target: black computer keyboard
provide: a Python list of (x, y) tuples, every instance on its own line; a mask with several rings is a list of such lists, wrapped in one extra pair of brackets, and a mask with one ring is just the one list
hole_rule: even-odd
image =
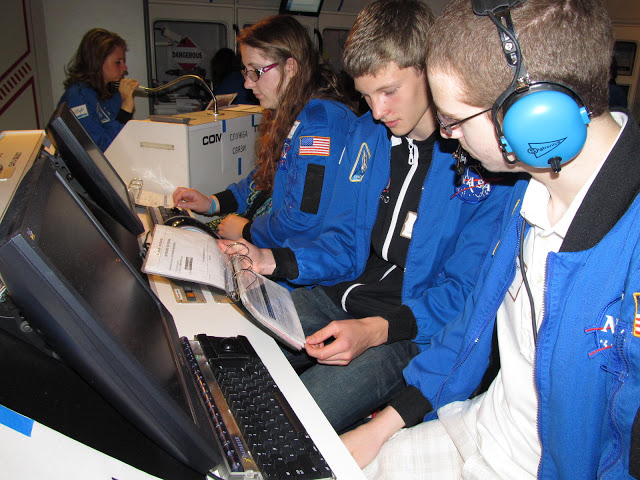
[[(191, 354), (193, 363), (199, 363), (196, 358), (200, 354), (206, 359), (226, 405), (216, 405), (214, 400), (209, 408), (220, 442), (229, 461), (231, 471), (242, 472), (243, 445), (233, 437), (233, 426), (226, 425), (222, 414), (228, 405), (251, 455), (264, 479), (297, 479), (301, 480), (332, 479), (334, 475), (259, 357), (245, 337), (225, 338), (198, 335)], [(205, 398), (215, 400), (217, 392), (204, 392)], [(189, 341), (183, 337), (183, 344), (190, 345)]]
[(158, 224), (163, 225), (169, 219), (178, 216), (191, 216), (188, 210), (176, 207), (168, 207), (160, 206), (158, 207), (147, 207), (147, 210), (152, 223), (154, 225)]

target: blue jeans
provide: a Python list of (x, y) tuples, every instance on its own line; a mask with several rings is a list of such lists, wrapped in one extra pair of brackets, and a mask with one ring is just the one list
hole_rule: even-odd
[[(346, 366), (339, 366), (319, 364), (304, 351), (295, 353), (285, 350), (285, 354), (294, 368), (299, 369), (309, 366), (300, 376), (302, 381), (334, 428), (339, 433), (381, 407), (406, 386), (402, 372), (412, 358), (419, 353), (418, 347), (410, 340), (406, 340), (370, 348)], [(306, 336), (314, 333), (333, 321), (353, 318), (332, 301), (320, 287), (310, 289), (301, 288), (293, 291), (292, 296)]]

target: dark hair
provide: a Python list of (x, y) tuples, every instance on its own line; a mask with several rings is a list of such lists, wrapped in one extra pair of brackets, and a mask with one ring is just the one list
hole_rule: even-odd
[[(272, 191), (274, 179), (284, 142), (295, 120), (306, 104), (313, 98), (335, 100), (351, 107), (350, 102), (339, 88), (336, 76), (331, 69), (321, 58), (304, 27), (293, 16), (277, 15), (265, 19), (241, 31), (237, 39), (239, 44), (255, 48), (262, 51), (266, 57), (280, 64), (277, 68), (281, 73), (281, 81), (278, 87), (280, 103), (276, 110), (265, 110), (256, 145), (258, 166), (253, 178), (258, 190)], [(297, 71), (283, 90), (285, 62), (292, 57), (297, 63)]]
[(375, 75), (393, 61), (400, 69), (412, 67), (419, 71), (423, 71), (425, 67), (425, 49), (429, 28), (435, 18), (427, 5), (419, 0), (377, 0), (365, 7), (358, 15), (345, 43), (343, 58), (343, 64), (346, 71), (353, 77), (365, 75)]
[(236, 55), (231, 48), (223, 47), (216, 52), (211, 62), (211, 75), (214, 86), (217, 86), (220, 81), (227, 75), (233, 71), (234, 63)]
[[(594, 116), (599, 116), (608, 109), (608, 87), (609, 69), (614, 41), (612, 25), (602, 0), (529, 0), (523, 4), (511, 10), (515, 31), (519, 41), (527, 70), (532, 81), (552, 81), (568, 86), (580, 95)], [(454, 76), (460, 81), (465, 103), (482, 108), (489, 108), (513, 80), (513, 72), (508, 66), (503, 53), (496, 27), (488, 17), (474, 15), (470, 0), (452, 0), (434, 23), (429, 35), (427, 61), (428, 67)]]
[(118, 46), (127, 51), (127, 43), (117, 34), (101, 28), (94, 28), (85, 33), (77, 50), (69, 63), (65, 68), (66, 78), (64, 82), (65, 89), (78, 82), (87, 82), (98, 94), (98, 99), (103, 100), (112, 96), (112, 92), (109, 92), (105, 83), (102, 70), (103, 65), (106, 59)]

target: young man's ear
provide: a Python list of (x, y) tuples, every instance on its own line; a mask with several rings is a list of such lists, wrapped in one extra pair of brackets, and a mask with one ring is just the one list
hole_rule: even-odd
[(286, 60), (284, 68), (286, 75), (290, 78), (291, 78), (297, 74), (298, 67), (298, 63), (297, 62), (293, 57), (290, 57)]

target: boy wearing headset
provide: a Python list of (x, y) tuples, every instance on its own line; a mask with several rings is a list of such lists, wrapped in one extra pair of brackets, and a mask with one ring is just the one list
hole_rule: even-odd
[[(408, 386), (402, 400), (385, 409), (369, 423), (341, 437), (370, 478), (640, 478), (640, 198), (640, 179), (636, 173), (640, 144), (640, 130), (626, 112), (608, 112), (607, 78), (614, 33), (602, 0), (528, 0), (520, 4), (486, 8), (482, 1), (453, 0), (430, 31), (427, 61), (429, 82), (442, 124), (442, 134), (456, 139), (490, 171), (521, 171), (531, 175), (513, 188), (496, 238), (482, 266), (480, 280), (467, 300), (463, 314), (432, 338), (430, 347), (414, 358), (404, 373)], [(557, 115), (545, 116), (545, 111), (556, 108), (555, 99), (530, 93), (537, 90), (566, 95), (574, 100), (573, 107), (562, 107), (562, 120), (556, 124)], [(558, 153), (552, 146), (569, 143), (569, 150)], [(524, 131), (517, 130), (520, 122), (529, 125)], [(592, 118), (584, 118), (584, 105)], [(539, 150), (545, 144), (546, 158)]]
[(452, 155), (458, 143), (441, 140), (431, 97), (427, 86), (424, 47), (433, 15), (421, 0), (378, 0), (367, 5), (359, 15), (345, 45), (344, 64), (371, 110), (355, 121), (350, 130), (326, 219), (333, 225), (312, 242), (290, 238), (285, 249), (257, 250), (249, 246), (254, 269), (301, 285), (319, 283), (321, 287), (297, 289), (291, 294), (307, 337), (306, 351), (288, 357), (295, 367), (307, 367), (300, 377), (336, 431), (342, 431), (381, 406), (404, 387), (401, 371), (420, 350), (427, 347), (431, 336), (462, 311), (464, 300), (474, 285), (508, 188), (502, 185), (490, 185), (470, 167), (458, 175)]

